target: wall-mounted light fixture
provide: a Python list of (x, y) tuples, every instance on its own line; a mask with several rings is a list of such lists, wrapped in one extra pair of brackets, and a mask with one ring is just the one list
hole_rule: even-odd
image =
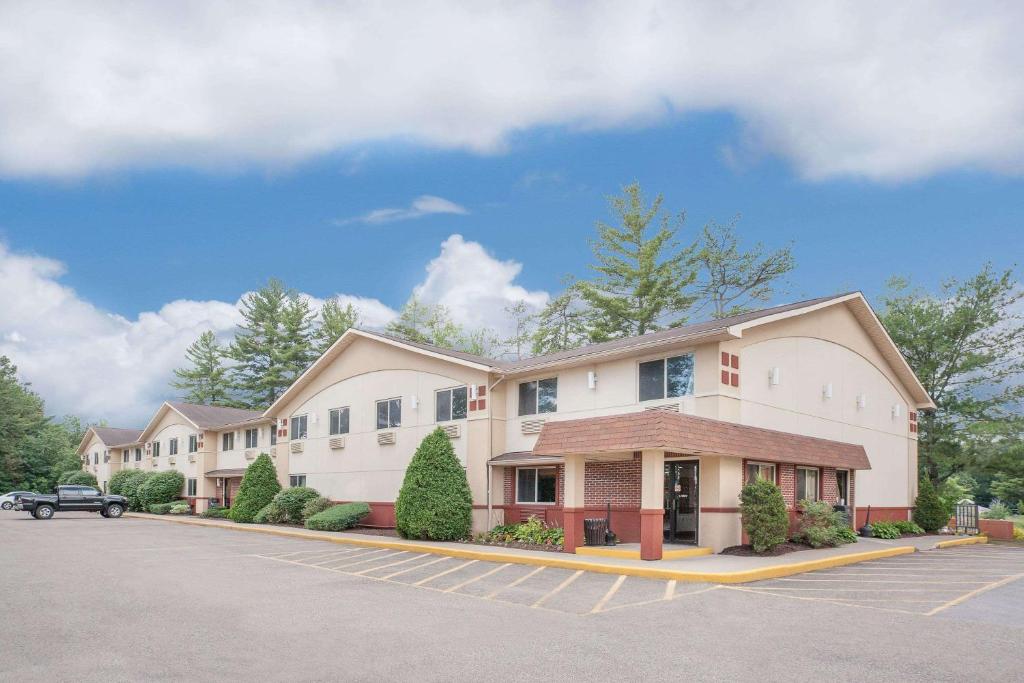
[(831, 382), (826, 384), (822, 388), (822, 395), (823, 399), (831, 399), (833, 396), (833, 385)]
[(469, 388), (469, 399), (474, 400), (478, 399), (478, 389), (477, 385), (471, 385)]
[(774, 386), (779, 385), (780, 381), (780, 367), (772, 367), (769, 372), (769, 385)]
[(419, 401), (418, 396), (416, 395), (412, 395), (411, 398), (411, 407), (414, 409), (418, 409)]
[(897, 418), (901, 417), (902, 413), (902, 404), (894, 404), (892, 407), (892, 417)]
[(862, 409), (866, 408), (866, 395), (862, 393), (863, 394), (858, 394), (856, 400), (856, 404), (858, 409)]
[(587, 376), (587, 383), (588, 389), (596, 389), (597, 385), (597, 375), (595, 371), (588, 371)]

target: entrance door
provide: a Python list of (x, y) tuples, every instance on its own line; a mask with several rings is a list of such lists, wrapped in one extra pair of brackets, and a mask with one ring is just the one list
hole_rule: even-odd
[(698, 486), (699, 465), (697, 461), (669, 461), (664, 464), (665, 482), (664, 543), (698, 544), (699, 491)]

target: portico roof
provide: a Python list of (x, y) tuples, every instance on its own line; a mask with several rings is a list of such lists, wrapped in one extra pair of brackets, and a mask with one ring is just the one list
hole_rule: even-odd
[(644, 411), (630, 414), (545, 422), (532, 452), (534, 456), (577, 455), (653, 450), (703, 455), (717, 455), (767, 461), (860, 470), (872, 468), (863, 446), (733, 423), (719, 420), (663, 411)]

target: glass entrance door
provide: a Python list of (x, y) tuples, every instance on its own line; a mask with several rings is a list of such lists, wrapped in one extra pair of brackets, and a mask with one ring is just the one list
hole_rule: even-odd
[(699, 465), (697, 461), (669, 461), (664, 464), (665, 480), (664, 543), (698, 544), (699, 493), (698, 486)]

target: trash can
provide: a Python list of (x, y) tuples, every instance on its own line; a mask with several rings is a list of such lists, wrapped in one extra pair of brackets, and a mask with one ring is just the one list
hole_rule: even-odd
[(586, 545), (591, 546), (605, 545), (606, 533), (608, 529), (607, 520), (602, 518), (596, 518), (594, 519), (585, 519), (584, 523), (585, 541)]
[(846, 505), (837, 504), (833, 506), (834, 511), (841, 513), (844, 521), (845, 526), (850, 524), (849, 509)]

